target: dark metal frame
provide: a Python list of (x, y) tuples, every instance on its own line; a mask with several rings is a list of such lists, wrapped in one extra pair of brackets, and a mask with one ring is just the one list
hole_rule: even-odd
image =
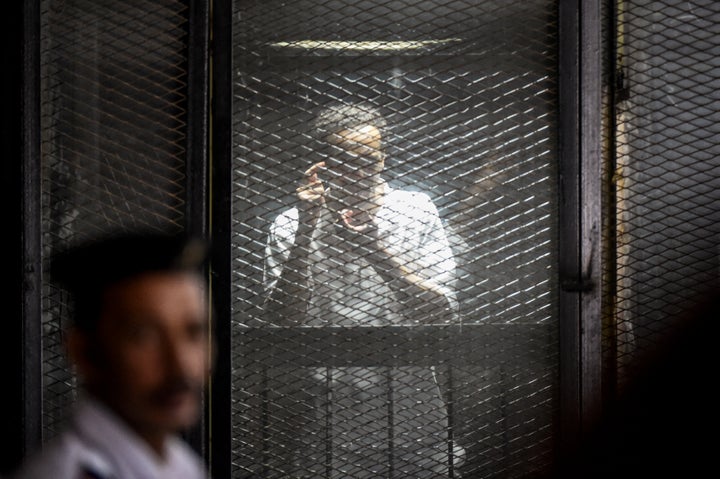
[(27, 453), (39, 446), (41, 439), (41, 424), (40, 407), (42, 398), (41, 383), (41, 304), (40, 207), (39, 78), (40, 15), (39, 0), (28, 0), (7, 7), (2, 22), (6, 82), (2, 92), (2, 128), (4, 165), (3, 204), (8, 212), (6, 241), (9, 264), (4, 290), (5, 320), (6, 327), (2, 340), (3, 376), (9, 381), (6, 385), (7, 424), (3, 428), (4, 442), (1, 474), (16, 467)]
[(23, 66), (22, 95), (23, 115), (22, 125), (23, 161), (23, 203), (22, 214), (23, 236), (23, 340), (23, 400), (24, 438), (23, 447), (27, 451), (37, 447), (41, 440), (41, 417), (39, 413), (42, 399), (41, 328), (42, 261), (41, 252), (41, 169), (40, 136), (40, 17), (39, 0), (26, 2), (23, 18), (24, 31), (23, 46), (24, 61)]
[(210, 158), (212, 172), (211, 177), (212, 186), (211, 191), (212, 215), (210, 219), (213, 248), (212, 255), (212, 298), (215, 308), (213, 323), (216, 350), (214, 375), (210, 390), (210, 402), (212, 413), (209, 429), (211, 444), (209, 463), (212, 477), (232, 477), (231, 459), (232, 455), (231, 404), (232, 400), (231, 375), (231, 306), (232, 302), (231, 285), (232, 271), (231, 262), (232, 227), (231, 223), (232, 195), (232, 94), (231, 41), (232, 5), (230, 1), (212, 0), (211, 7), (212, 40), (211, 119), (212, 124)]
[(559, 46), (559, 85), (560, 218), (559, 259), (561, 289), (560, 300), (560, 409), (559, 454), (571, 453), (573, 448), (593, 427), (601, 412), (601, 293), (601, 116), (601, 0), (559, 0)]
[[(559, 0), (559, 126), (560, 216), (559, 251), (561, 293), (559, 446), (562, 452), (581, 438), (597, 419), (601, 406), (601, 242), (600, 154), (601, 0)], [(202, 431), (189, 435), (192, 443), (207, 454), (213, 477), (230, 477), (232, 472), (231, 389), (231, 219), (232, 138), (230, 129), (232, 108), (231, 77), (232, 2), (225, 0), (189, 0), (190, 10), (189, 52), (188, 159), (187, 230), (210, 237), (214, 247), (210, 275), (214, 307), (215, 371), (206, 403), (208, 412)], [(10, 128), (4, 129), (6, 163), (18, 163), (7, 167), (11, 185), (3, 190), (7, 197), (5, 204), (19, 208), (13, 226), (11, 257), (18, 257), (11, 278), (17, 287), (6, 291), (10, 312), (8, 332), (4, 340), (5, 354), (13, 410), (22, 412), (3, 434), (13, 440), (5, 470), (41, 443), (41, 355), (40, 342), (42, 269), (41, 264), (39, 118), (39, 0), (27, 0), (5, 17), (10, 39), (5, 46), (21, 48), (21, 55), (13, 54), (10, 71), (23, 72), (2, 95), (14, 101), (2, 114)]]
[[(210, 17), (209, 2), (205, 0), (189, 0), (187, 77), (187, 88), (188, 92), (186, 146), (186, 177), (185, 230), (191, 235), (207, 238), (210, 234), (208, 230), (209, 192), (208, 176), (209, 172), (208, 150), (209, 136), (209, 111)], [(207, 426), (210, 415), (210, 404), (206, 396), (204, 400), (204, 414), (199, 424), (185, 436), (195, 449), (207, 457), (209, 440), (207, 433)]]

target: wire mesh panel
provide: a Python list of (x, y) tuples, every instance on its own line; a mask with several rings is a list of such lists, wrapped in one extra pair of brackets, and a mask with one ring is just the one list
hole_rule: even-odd
[(609, 211), (614, 219), (616, 244), (615, 261), (610, 278), (615, 284), (614, 311), (608, 348), (613, 351), (616, 362), (612, 363), (621, 385), (633, 376), (634, 358), (648, 354), (671, 334), (682, 318), (718, 286), (718, 234), (720, 230), (720, 145), (718, 141), (720, 106), (720, 4), (707, 0), (684, 2), (668, 0), (618, 2), (615, 13), (617, 69), (612, 76), (616, 93), (614, 123), (611, 130), (615, 196)]
[(233, 411), (233, 477), (323, 478), (523, 477), (543, 470), (552, 460), (557, 385), (556, 214), (556, 2), (543, 0), (470, 2), (455, 0), (400, 1), (235, 1), (233, 15)]
[[(180, 232), (184, 224), (185, 184), (184, 176), (186, 47), (187, 2), (170, 0), (152, 1), (42, 0), (41, 8), (42, 233), (43, 254), (46, 258), (70, 243), (91, 239), (112, 231), (140, 228)], [(43, 295), (43, 435), (46, 440), (57, 433), (68, 407), (74, 400), (75, 384), (64, 360), (62, 346), (62, 322), (67, 316), (67, 299), (61, 290), (46, 282)]]

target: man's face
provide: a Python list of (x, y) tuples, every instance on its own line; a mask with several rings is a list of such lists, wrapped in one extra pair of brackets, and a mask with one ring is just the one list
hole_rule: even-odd
[(381, 133), (377, 128), (371, 125), (360, 125), (360, 126), (338, 132), (329, 136), (327, 140), (330, 145), (330, 153), (326, 165), (330, 180), (331, 196), (348, 208), (367, 209), (371, 203), (376, 202), (382, 180), (380, 176), (384, 166), (384, 155), (381, 149)]
[(102, 313), (95, 334), (88, 336), (91, 342), (86, 349), (90, 352), (84, 374), (90, 390), (128, 422), (140, 435), (160, 437), (193, 425), (199, 415), (200, 395), (210, 369), (208, 334), (208, 313), (204, 285), (201, 279), (192, 274), (173, 272), (146, 273), (112, 286), (105, 293)]

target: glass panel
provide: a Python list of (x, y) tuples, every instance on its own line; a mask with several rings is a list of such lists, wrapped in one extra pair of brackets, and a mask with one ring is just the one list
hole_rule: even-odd
[[(233, 16), (233, 236), (233, 477), (324, 478), (522, 477), (543, 470), (552, 461), (557, 389), (556, 173), (557, 2), (544, 0), (463, 2), (459, 0), (272, 2), (235, 1)], [(317, 119), (328, 107), (340, 107), (336, 115), (357, 122), (325, 127)]]

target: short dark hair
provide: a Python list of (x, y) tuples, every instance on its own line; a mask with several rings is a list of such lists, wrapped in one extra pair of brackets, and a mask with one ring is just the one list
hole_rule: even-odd
[(75, 307), (70, 321), (78, 329), (89, 332), (94, 331), (101, 313), (103, 294), (111, 286), (119, 282), (145, 273), (165, 271), (184, 271), (201, 273), (204, 267), (208, 251), (207, 243), (202, 239), (182, 234), (173, 234), (138, 232), (123, 232), (77, 244), (59, 253), (52, 259), (49, 270), (51, 279), (68, 290), (71, 296), (71, 304)]
[(317, 116), (314, 123), (316, 133), (321, 140), (323, 140), (332, 133), (356, 127), (360, 125), (373, 125), (384, 135), (384, 131), (387, 125), (387, 121), (378, 109), (371, 105), (366, 103), (336, 103), (325, 107)]

